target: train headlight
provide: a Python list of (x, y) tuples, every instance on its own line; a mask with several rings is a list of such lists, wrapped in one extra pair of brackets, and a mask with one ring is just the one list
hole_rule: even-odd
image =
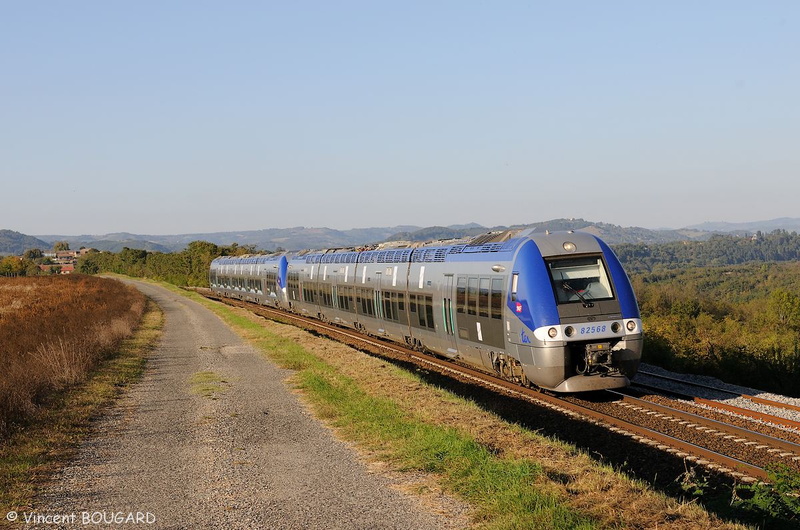
[(552, 327), (548, 330), (548, 333), (549, 337), (554, 338), (558, 335), (558, 331), (556, 328)]
[(613, 333), (619, 333), (621, 330), (621, 326), (619, 322), (615, 322), (611, 324), (611, 329)]
[(572, 242), (564, 242), (562, 246), (565, 251), (568, 252), (573, 252), (577, 249), (576, 245)]
[(626, 323), (626, 327), (628, 331), (632, 332), (635, 330), (637, 326), (635, 321), (631, 320)]
[(573, 327), (571, 326), (567, 326), (564, 331), (564, 332), (567, 337), (571, 337), (573, 336), (575, 331)]

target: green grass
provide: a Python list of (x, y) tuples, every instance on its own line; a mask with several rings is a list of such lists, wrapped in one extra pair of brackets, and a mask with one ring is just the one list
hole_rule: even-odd
[(80, 441), (91, 433), (90, 420), (111, 403), (121, 392), (123, 388), (139, 380), (143, 372), (147, 355), (158, 339), (163, 322), (163, 314), (153, 302), (149, 302), (141, 324), (134, 336), (123, 342), (118, 353), (107, 359), (94, 371), (86, 382), (74, 388), (51, 395), (37, 415), (24, 425), (17, 426), (0, 444), (0, 526), (6, 523), (4, 515), (7, 511), (29, 508), (34, 496), (54, 470), (71, 456)]
[(221, 376), (211, 371), (202, 371), (194, 374), (190, 379), (192, 392), (206, 398), (215, 399), (217, 395), (225, 391), (227, 383)]
[(227, 307), (204, 299), (197, 294), (183, 293), (213, 310), (244, 337), (252, 342), (277, 364), (297, 371), (294, 380), (297, 387), (302, 389), (318, 415), (335, 425), (342, 436), (380, 454), (401, 470), (418, 470), (435, 474), (444, 489), (463, 498), (476, 509), (475, 521), (485, 528), (515, 528), (589, 529), (598, 526), (592, 519), (571, 508), (557, 496), (539, 491), (534, 483), (542, 471), (535, 462), (499, 457), (463, 431), (424, 422), (392, 400), (371, 396), (360, 387), (358, 382), (340, 373), (337, 369), (290, 340), (278, 336)]
[(371, 449), (380, 451), (402, 469), (423, 471), (436, 474), (442, 478), (442, 485), (452, 493), (456, 493), (478, 509), (477, 517), (489, 528), (594, 528), (592, 522), (564, 505), (556, 497), (538, 492), (532, 483), (541, 472), (539, 465), (529, 461), (500, 458), (469, 436), (456, 430), (419, 421), (392, 401), (369, 396), (359, 388), (356, 381), (337, 373), (335, 369), (325, 366), (323, 370), (315, 369), (304, 370), (298, 374), (299, 384), (322, 416), (331, 420), (348, 439), (357, 441)]

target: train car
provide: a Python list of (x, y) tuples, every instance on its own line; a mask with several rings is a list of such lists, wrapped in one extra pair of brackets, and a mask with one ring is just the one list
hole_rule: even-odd
[(639, 367), (642, 344), (642, 327), (636, 299), (627, 276), (615, 255), (601, 239), (583, 232), (542, 233), (514, 230), (490, 233), (467, 240), (417, 244), (391, 243), (368, 249), (334, 249), (259, 257), (219, 258), (211, 264), (210, 281), (212, 289), (219, 294), (276, 306), (463, 362), (524, 385), (532, 385), (558, 392), (578, 392), (627, 386)]
[(222, 257), (213, 260), (209, 273), (209, 283), (212, 290), (223, 296), (280, 308), (282, 301), (285, 305), (285, 293), (283, 287), (285, 280), (288, 263), (286, 255)]

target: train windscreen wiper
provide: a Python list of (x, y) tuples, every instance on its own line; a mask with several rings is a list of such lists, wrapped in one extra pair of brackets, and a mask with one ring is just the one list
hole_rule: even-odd
[(573, 287), (567, 282), (563, 282), (561, 287), (565, 290), (573, 293), (578, 296), (582, 303), (585, 308), (590, 308), (594, 306), (593, 302), (589, 302), (580, 292)]

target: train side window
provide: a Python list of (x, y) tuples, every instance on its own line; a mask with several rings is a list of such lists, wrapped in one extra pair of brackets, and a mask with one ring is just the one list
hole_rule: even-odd
[(422, 327), (426, 327), (426, 322), (424, 306), (424, 300), (422, 295), (419, 296), (420, 305), (420, 309), (418, 312), (418, 318), (419, 326)]
[(431, 296), (425, 296), (425, 303), (427, 322), (427, 327), (431, 329), (435, 329), (434, 319), (433, 314), (433, 301)]
[(503, 278), (492, 278), (491, 307), (491, 317), (494, 319), (502, 319), (502, 298)]
[(511, 296), (511, 300), (513, 301), (517, 301), (518, 278), (519, 274), (517, 273), (513, 273), (512, 277)]
[(467, 313), (470, 315), (477, 315), (478, 293), (478, 278), (469, 277), (468, 281), (467, 302)]
[(457, 313), (461, 314), (465, 313), (466, 309), (466, 277), (459, 277), (457, 281), (456, 302), (457, 309)]
[(479, 299), (479, 317), (489, 317), (489, 298), (490, 278), (480, 278)]
[(417, 295), (413, 294), (409, 294), (409, 311), (413, 313), (417, 313)]
[(394, 320), (392, 310), (392, 298), (394, 293), (390, 292), (385, 292), (383, 298), (383, 306), (385, 318), (388, 320)]
[(392, 313), (391, 320), (395, 321), (399, 321), (399, 301), (400, 295), (396, 292), (391, 292), (391, 309)]

